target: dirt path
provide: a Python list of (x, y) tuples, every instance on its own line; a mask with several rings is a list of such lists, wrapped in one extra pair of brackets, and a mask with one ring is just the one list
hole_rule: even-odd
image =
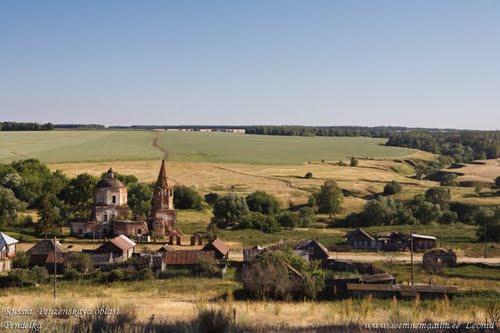
[[(387, 253), (363, 252), (351, 253), (341, 252), (337, 253), (333, 252), (330, 252), (330, 259), (350, 260), (362, 262), (387, 261), (410, 262), (410, 253), (401, 253), (393, 254)], [(475, 263), (496, 264), (500, 265), (500, 257), (489, 258), (458, 256), (457, 261), (459, 263)], [(414, 261), (417, 263), (421, 263), (423, 254), (418, 253), (414, 255)]]
[(160, 141), (159, 143), (160, 137), (160, 132), (156, 133), (155, 134), (152, 141), (152, 146), (162, 152), (163, 156), (162, 158), (165, 160), (167, 160), (168, 156), (168, 151), (160, 145)]

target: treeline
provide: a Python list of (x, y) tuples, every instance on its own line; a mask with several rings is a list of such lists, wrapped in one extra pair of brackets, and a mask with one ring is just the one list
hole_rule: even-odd
[(392, 132), (404, 131), (409, 130), (405, 127), (397, 127), (385, 126), (375, 127), (353, 126), (290, 126), (286, 125), (280, 126), (272, 126), (249, 126), (245, 127), (247, 134), (268, 135), (295, 136), (357, 136), (378, 137), (387, 138)]
[(6, 121), (8, 122), (0, 122), (0, 131), (43, 131), (52, 130), (54, 129), (54, 125), (50, 122), (43, 124), (32, 122), (12, 122)]
[(55, 123), (54, 128), (59, 129), (106, 129), (106, 126), (99, 124), (56, 124)]
[(419, 131), (395, 132), (391, 133), (386, 144), (388, 146), (392, 146), (413, 148), (452, 157), (455, 161), (460, 163), (467, 162), (478, 159), (493, 159), (499, 157), (500, 147), (500, 131), (468, 131), (464, 130), (442, 131), (433, 131), (417, 130)]

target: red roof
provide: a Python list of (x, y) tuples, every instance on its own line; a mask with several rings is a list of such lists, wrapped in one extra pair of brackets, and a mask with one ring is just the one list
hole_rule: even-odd
[(211, 248), (212, 247), (225, 256), (227, 255), (230, 249), (230, 248), (228, 245), (218, 238), (216, 238), (210, 243), (206, 245), (203, 249), (206, 250), (210, 250)]
[(136, 244), (127, 237), (123, 235), (120, 235), (110, 240), (110, 242), (123, 251), (126, 251), (134, 247), (135, 247)]
[(215, 260), (215, 253), (212, 251), (190, 250), (180, 250), (176, 251), (165, 252), (164, 259), (165, 264), (170, 265), (193, 265), (199, 263), (200, 259), (205, 260)]

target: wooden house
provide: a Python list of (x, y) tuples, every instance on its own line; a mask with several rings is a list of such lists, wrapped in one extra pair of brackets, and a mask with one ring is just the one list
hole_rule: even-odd
[(106, 242), (93, 251), (96, 253), (102, 253), (100, 254), (108, 253), (112, 254), (115, 262), (120, 262), (125, 261), (131, 257), (136, 245), (137, 244), (124, 235), (120, 235)]
[(322, 244), (315, 240), (302, 240), (293, 248), (294, 252), (304, 258), (308, 261), (319, 261), (323, 263), (327, 261), (329, 257), (329, 253), (327, 249)]
[(376, 239), (367, 233), (363, 229), (359, 228), (347, 234), (347, 243), (350, 244), (353, 249), (366, 250), (377, 250), (377, 243)]
[(0, 232), (0, 272), (8, 271), (12, 269), (11, 260), (16, 256), (16, 245), (19, 241), (9, 236), (2, 232)]
[(432, 236), (416, 234), (412, 234), (413, 240), (413, 249), (416, 251), (423, 251), (431, 249), (436, 247), (437, 239), (436, 237)]
[(35, 266), (46, 267), (49, 272), (54, 272), (54, 265), (57, 264), (57, 272), (61, 274), (64, 270), (64, 255), (68, 252), (56, 239), (55, 243), (54, 240), (45, 239), (39, 241), (32, 247), (26, 252), (29, 257), (29, 266), (31, 267)]
[(203, 247), (203, 251), (214, 251), (217, 259), (228, 259), (228, 256), (230, 248), (228, 245), (218, 238), (215, 238), (213, 241), (207, 244)]
[(167, 268), (171, 267), (174, 268), (194, 268), (199, 264), (201, 260), (209, 260), (216, 261), (216, 252), (212, 251), (202, 250), (178, 250), (174, 251), (165, 252), (163, 256), (163, 260)]

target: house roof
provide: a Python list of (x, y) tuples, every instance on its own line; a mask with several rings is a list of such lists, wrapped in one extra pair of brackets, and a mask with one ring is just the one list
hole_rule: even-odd
[(228, 245), (218, 238), (215, 238), (212, 242), (204, 246), (203, 250), (211, 250), (212, 247), (216, 249), (219, 252), (224, 255), (227, 255), (230, 249)]
[[(26, 252), (30, 255), (47, 255), (52, 252), (54, 251), (54, 244), (53, 240), (45, 239), (39, 241)], [(55, 245), (56, 252), (60, 253), (64, 253), (68, 251), (67, 250), (63, 248), (63, 246), (57, 241), (56, 240)]]
[(55, 262), (58, 264), (63, 264), (64, 262), (64, 253), (51, 251), (52, 252), (49, 252), (45, 261), (45, 263), (49, 263), (53, 264)]
[(412, 234), (412, 235), (414, 239), (416, 238), (432, 240), (437, 240), (437, 238), (433, 236), (424, 235), (416, 234)]
[(136, 246), (136, 243), (134, 242), (124, 235), (120, 235), (110, 240), (110, 242), (120, 249), (124, 251), (126, 251)]
[(160, 169), (157, 180), (156, 185), (157, 188), (161, 188), (163, 189), (168, 188), (168, 182), (166, 174), (165, 161), (166, 160), (162, 160), (161, 168)]
[(324, 246), (319, 242), (315, 240), (301, 240), (294, 248), (294, 250), (303, 250), (307, 249), (311, 246), (317, 246), (328, 258), (329, 254), (329, 253), (326, 247)]
[(377, 274), (373, 274), (369, 275), (369, 274), (361, 276), (360, 278), (360, 282), (372, 283), (377, 282), (381, 282), (395, 280), (395, 279), (391, 274), (387, 273), (381, 273)]
[(360, 228), (357, 229), (351, 232), (347, 235), (347, 238), (349, 238), (357, 234), (360, 234), (370, 239), (371, 240), (375, 240), (374, 238), (362, 229)]
[(190, 265), (197, 264), (201, 259), (208, 260), (215, 260), (215, 251), (189, 250), (179, 250), (175, 251), (166, 252), (164, 256), (164, 260), (165, 264), (170, 265)]
[(112, 263), (114, 261), (113, 254), (111, 253), (89, 253), (90, 258), (93, 264), (96, 265)]
[(6, 246), (18, 243), (19, 241), (9, 236), (2, 232), (0, 232), (0, 250), (1, 250)]
[(96, 186), (98, 188), (125, 188), (125, 186), (120, 180), (116, 179), (113, 170), (110, 168), (104, 178), (99, 181)]

